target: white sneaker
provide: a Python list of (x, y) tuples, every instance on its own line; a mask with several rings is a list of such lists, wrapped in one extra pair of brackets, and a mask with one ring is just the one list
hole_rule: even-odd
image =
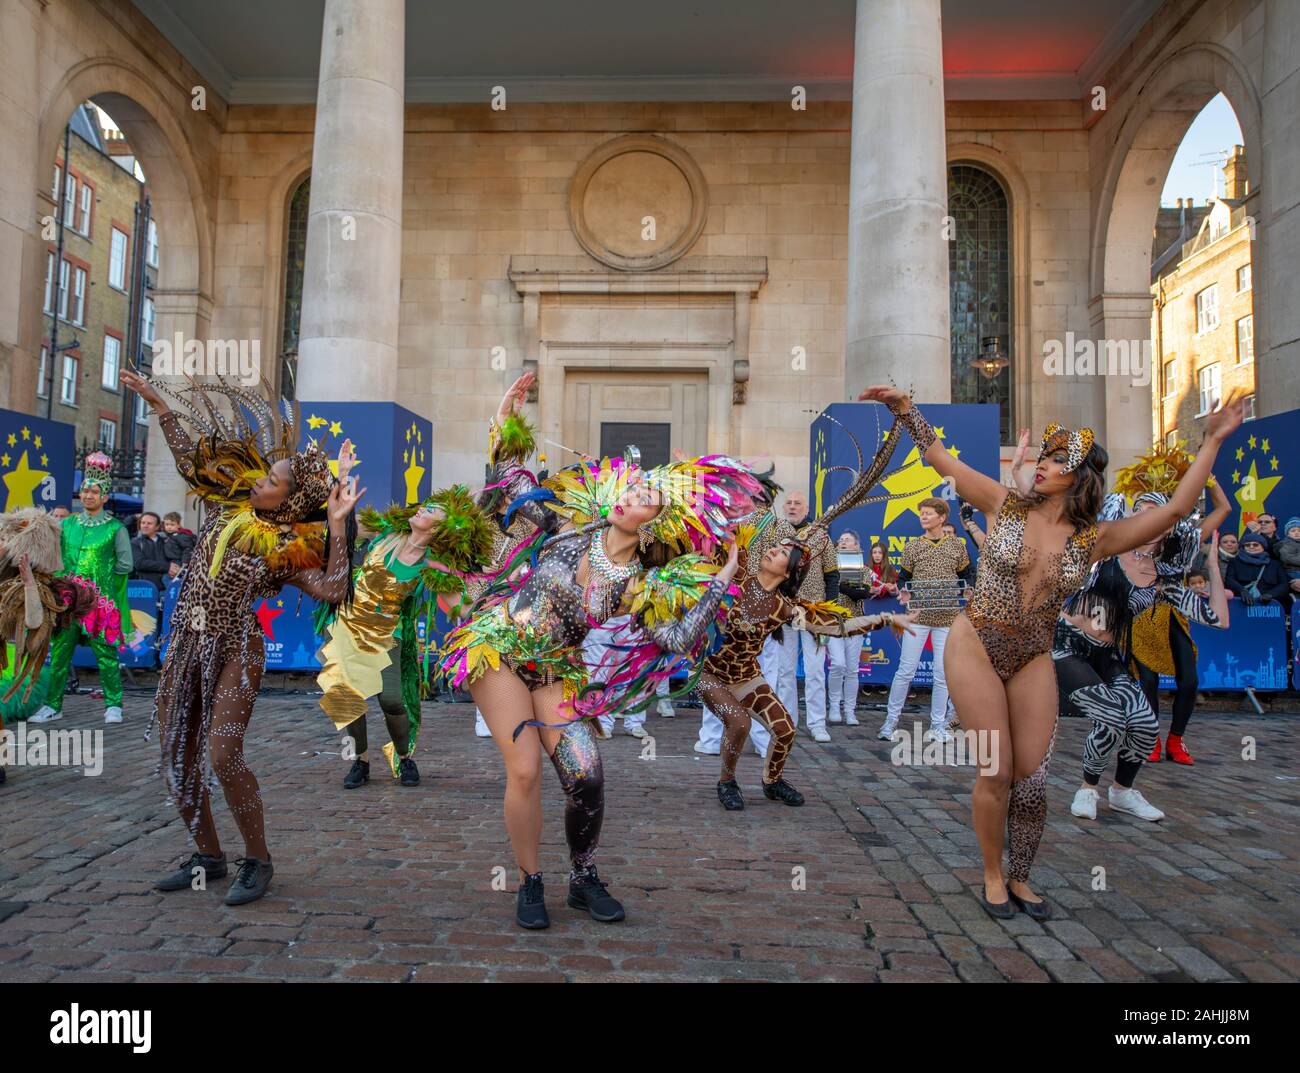
[(705, 755), (711, 755), (715, 756), (720, 755), (720, 744), (717, 746), (707, 746), (697, 740), (693, 747), (695, 752)]
[(673, 704), (668, 699), (660, 699), (657, 705), (657, 712), (660, 717), (667, 718), (673, 718), (676, 714)]
[(848, 726), (858, 726), (861, 724), (854, 714), (847, 714), (844, 718), (844, 723)]
[(831, 740), (830, 736), (824, 726), (819, 726), (811, 729), (810, 733), (813, 740), (820, 743), (829, 743)]
[(894, 736), (897, 731), (897, 723), (887, 721), (878, 729), (877, 737), (879, 740), (892, 741)]
[(643, 739), (647, 737), (647, 733), (644, 728), (644, 725), (637, 723), (625, 724), (625, 730), (628, 735), (639, 739)]
[(1071, 807), (1071, 813), (1077, 817), (1096, 820), (1096, 808), (1099, 796), (1098, 791), (1091, 787), (1081, 787), (1075, 794)]
[(952, 737), (945, 725), (932, 725), (926, 735), (928, 737), (935, 742), (946, 743), (952, 741)]
[(481, 714), (476, 714), (475, 735), (481, 738), (491, 738), (491, 732)]
[(840, 724), (842, 720), (841, 716), (837, 713), (828, 716), (828, 721), (832, 724)]
[(608, 740), (613, 738), (613, 721), (612, 717), (607, 721), (603, 718), (597, 718), (595, 730), (597, 737), (603, 740)]
[(119, 706), (112, 706), (105, 709), (104, 719), (105, 723), (114, 724), (123, 722), (123, 709)]
[(1137, 789), (1117, 787), (1113, 783), (1108, 790), (1108, 798), (1111, 809), (1128, 813), (1146, 821), (1159, 821), (1166, 815), (1148, 802)]
[(55, 710), (47, 705), (43, 705), (39, 710), (27, 719), (28, 723), (43, 723), (60, 719), (62, 718), (62, 712)]

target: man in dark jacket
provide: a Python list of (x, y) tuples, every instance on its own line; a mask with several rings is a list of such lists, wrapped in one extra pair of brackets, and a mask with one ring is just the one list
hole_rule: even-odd
[(1230, 591), (1248, 605), (1277, 601), (1289, 603), (1289, 579), (1280, 564), (1268, 553), (1267, 538), (1258, 533), (1247, 530), (1241, 537), (1238, 554), (1228, 563), (1224, 583)]
[(139, 519), (137, 536), (131, 540), (134, 565), (131, 576), (152, 581), (161, 589), (165, 578), (169, 572), (163, 534), (161, 532), (161, 520), (157, 514), (152, 512), (143, 512)]

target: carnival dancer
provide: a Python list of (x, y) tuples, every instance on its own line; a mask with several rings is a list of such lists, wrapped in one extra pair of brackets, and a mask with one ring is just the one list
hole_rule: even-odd
[[(1130, 670), (1134, 616), (1146, 613), (1158, 600), (1166, 602), (1180, 614), (1210, 627), (1227, 628), (1228, 604), (1217, 560), (1217, 545), (1213, 549), (1209, 598), (1184, 586), (1181, 576), (1198, 551), (1200, 530), (1193, 520), (1185, 519), (1151, 543), (1095, 564), (1085, 585), (1069, 599), (1057, 625), (1053, 649), (1062, 713), (1089, 717), (1094, 724), (1084, 743), (1083, 782), (1070, 805), (1073, 816), (1095, 820), (1100, 780), (1114, 752), (1119, 751), (1114, 782), (1107, 792), (1110, 808), (1151, 822), (1163, 819), (1164, 813), (1146, 800), (1133, 784), (1158, 734), (1158, 721), (1146, 695)], [(1124, 493), (1108, 495), (1100, 517), (1104, 522), (1125, 516), (1128, 508)], [(1144, 496), (1134, 510), (1140, 512), (1158, 505), (1155, 500)]]
[[(1186, 600), (1185, 581), (1198, 549), (1189, 552), (1179, 544), (1177, 556), (1170, 541), (1170, 553), (1155, 557), (1154, 564), (1161, 580), (1154, 601), (1133, 618), (1131, 652), (1137, 676), (1157, 721), (1159, 717), (1159, 677), (1163, 674), (1175, 677), (1175, 689), (1170, 730), (1164, 756), (1177, 763), (1188, 765), (1194, 763), (1182, 739), (1195, 707), (1198, 686), (1195, 644), (1191, 638), (1187, 607), (1198, 608), (1199, 602)], [(1181, 446), (1159, 445), (1117, 474), (1116, 490), (1128, 496), (1135, 512), (1166, 504), (1193, 460)], [(1223, 489), (1212, 477), (1206, 482), (1212, 509), (1199, 522), (1199, 542), (1209, 540), (1231, 513), (1231, 505)], [(1159, 731), (1146, 762), (1153, 763), (1161, 761)], [(1231, 583), (1225, 572), (1222, 581), (1230, 589)], [(1189, 531), (1184, 525), (1177, 532)]]
[[(708, 552), (727, 537), (732, 524), (726, 510), (732, 495), (752, 495), (758, 484), (732, 460), (707, 457), (644, 471), (621, 460), (602, 460), (598, 469), (579, 465), (556, 475), (550, 488), (560, 501), (550, 505), (576, 526), (546, 542), (535, 565), (503, 595), (486, 594), (468, 623), (447, 638), (442, 668), (456, 686), (466, 682), (501, 751), (506, 768), (505, 818), (520, 875), (515, 918), (525, 929), (549, 926), (540, 867), (540, 751), (548, 753), (566, 795), (565, 827), (571, 862), (568, 904), (606, 922), (624, 919), (624, 910), (597, 875), (594, 861), (604, 810), (603, 773), (592, 722), (610, 706), (654, 697), (654, 685), (681, 653), (695, 658), (720, 612), (737, 567), (736, 550), (720, 570), (699, 554), (680, 555), (659, 568), (650, 565), (686, 543)], [(649, 642), (638, 652), (620, 652), (617, 664), (592, 669), (591, 690), (580, 654), (588, 630), (621, 614), (633, 615)], [(530, 381), (525, 375), (508, 392), (502, 409), (517, 410)], [(539, 502), (522, 505), (541, 524)]]
[[(38, 508), (23, 508), (0, 516), (0, 683), (5, 691), (0, 696), (0, 735), (6, 723), (28, 718), (35, 705), (32, 696), (54, 637), (75, 630), (114, 652), (123, 644), (120, 613), (116, 603), (99, 591), (93, 581), (64, 570), (59, 519)], [(5, 781), (4, 767), (0, 766), (0, 785)]]
[[(1107, 455), (1090, 430), (1069, 431), (1053, 422), (1044, 433), (1032, 497), (1007, 488), (948, 454), (907, 394), (896, 387), (875, 386), (859, 397), (886, 403), (905, 424), (926, 463), (956, 482), (956, 492), (992, 520), (982, 551), (974, 594), (950, 631), (945, 652), (946, 677), (964, 730), (991, 734), (998, 747), (982, 765), (973, 793), (973, 825), (984, 858), (984, 909), (996, 917), (1011, 917), (1019, 906), (1038, 920), (1050, 916), (1050, 906), (1028, 887), (1029, 872), (1041, 838), (1046, 816), (1046, 777), (1056, 726), (1059, 696), (1050, 651), (1056, 623), (1064, 601), (1083, 584), (1091, 563), (1149, 543), (1191, 511), (1223, 441), (1242, 421), (1242, 405), (1236, 398), (1206, 418), (1204, 444), (1168, 504), (1129, 517), (1098, 523)], [(1002, 852), (1007, 834), (1010, 841), (1008, 876), (1003, 879)]]
[[(418, 619), (431, 623), (439, 609), (452, 615), (465, 597), (467, 575), (485, 564), (493, 540), (492, 527), (464, 487), (453, 487), (436, 492), (417, 507), (392, 506), (383, 513), (369, 508), (361, 513), (360, 524), (375, 535), (359, 568), (353, 573), (354, 599), (336, 609), (325, 603), (316, 630), (327, 637), (318, 655), (322, 668), (316, 680), (322, 691), (321, 708), (350, 739), (353, 762), (342, 784), (352, 790), (368, 781), (370, 769), (366, 721), (367, 699), (377, 696), (391, 740), (383, 748), (392, 776), (404, 786), (417, 786), (421, 778), (413, 756), (421, 720), (420, 700), (426, 676), (421, 671), (418, 650)], [(390, 658), (395, 646), (399, 658)]]
[[(275, 398), (264, 384), (265, 396), (221, 382), (175, 390), (126, 370), (120, 378), (153, 408), (182, 478), (209, 507), (190, 560), (181, 578), (155, 701), (165, 783), (198, 848), (176, 871), (158, 880), (155, 890), (189, 890), (200, 873), (208, 881), (228, 874), (210, 807), (207, 772), (214, 769), (246, 848), (225, 903), (238, 906), (264, 896), (273, 874), (258, 783), (245, 760), (243, 745), (265, 664), (262, 633), (252, 605), (291, 584), (317, 600), (338, 605), (349, 596), (351, 543), (355, 536), (354, 506), (363, 493), (349, 475), (353, 460), (350, 441), (345, 441), (338, 457), (338, 481), (334, 480), (327, 457), (315, 442), (299, 450), (297, 407)], [(185, 412), (181, 416), (164, 399), (164, 392)], [(194, 441), (181, 422), (199, 434)]]
[[(116, 605), (123, 629), (129, 631), (131, 619), (127, 596), (127, 582), (134, 563), (129, 535), (124, 525), (103, 508), (111, 491), (111, 459), (98, 451), (85, 458), (80, 496), (84, 510), (66, 517), (61, 527), (62, 557), (65, 571), (89, 580)], [(48, 691), (43, 705), (29, 720), (35, 724), (61, 719), (64, 693), (76, 645), (87, 644), (95, 655), (105, 706), (104, 723), (120, 723), (123, 719), (123, 697), (118, 648), (99, 637), (89, 637), (73, 619), (53, 639)]]

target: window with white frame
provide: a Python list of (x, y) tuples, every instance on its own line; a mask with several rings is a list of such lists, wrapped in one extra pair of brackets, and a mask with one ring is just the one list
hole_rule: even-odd
[(1173, 428), (1168, 431), (1165, 436), (1165, 445), (1167, 449), (1172, 449), (1177, 446), (1179, 440), (1179, 436), (1177, 428)]
[(1177, 390), (1177, 359), (1175, 355), (1163, 363), (1163, 396), (1167, 398), (1173, 396)]
[(145, 298), (142, 307), (142, 343), (151, 347), (154, 341), (155, 321), (155, 312), (154, 303), (151, 298)]
[(1256, 410), (1256, 397), (1253, 393), (1243, 398), (1243, 403), (1244, 413), (1243, 420), (1253, 420), (1257, 417)]
[(84, 236), (90, 236), (93, 202), (93, 189), (83, 182), (81, 188), (81, 210), (79, 231)]
[(116, 391), (119, 385), (119, 381), (121, 354), (121, 341), (114, 336), (106, 335), (104, 341), (104, 347), (101, 384), (104, 388)]
[(1199, 398), (1199, 408), (1196, 416), (1204, 416), (1216, 408), (1221, 400), (1220, 375), (1220, 366), (1217, 362), (1203, 367), (1198, 374)]
[(105, 450), (110, 452), (115, 449), (116, 443), (117, 424), (114, 420), (102, 418), (99, 421), (99, 445)]
[(45, 280), (44, 305), (43, 308), (46, 314), (53, 314), (53, 292), (55, 255), (52, 253), (47, 253), (47, 270)]
[(1219, 323), (1219, 308), (1217, 284), (1213, 284), (1196, 294), (1197, 334), (1202, 334), (1218, 327)]
[(65, 191), (62, 220), (65, 227), (70, 228), (75, 227), (76, 193), (76, 177), (68, 173), (65, 180)]
[(1248, 363), (1252, 361), (1254, 356), (1253, 345), (1253, 315), (1249, 315), (1236, 321), (1236, 329), (1237, 359), (1238, 363)]
[(1252, 267), (1249, 263), (1238, 268), (1236, 275), (1236, 284), (1238, 293), (1251, 289), (1252, 285)]
[(128, 237), (125, 233), (114, 226), (111, 231), (111, 241), (108, 284), (119, 290), (126, 290), (126, 269)]
[(146, 255), (147, 253), (147, 262), (151, 267), (158, 268), (158, 263), (159, 248), (158, 239), (158, 229), (155, 221), (151, 219), (148, 226)]
[(40, 362), (36, 392), (38, 397), (45, 398), (48, 394), (47, 385), (49, 370), (49, 351), (47, 346), (42, 346), (40, 350)]
[(60, 289), (58, 307), (58, 317), (66, 321), (68, 312), (69, 290), (69, 282), (70, 264), (66, 260), (60, 263), (59, 284)]
[(64, 405), (75, 406), (77, 401), (77, 393), (79, 362), (77, 358), (69, 354), (65, 354), (63, 358), (63, 372), (60, 389), (60, 400)]
[(74, 281), (73, 292), (73, 311), (72, 322), (79, 326), (85, 326), (85, 315), (87, 274), (84, 269), (76, 267), (73, 274)]

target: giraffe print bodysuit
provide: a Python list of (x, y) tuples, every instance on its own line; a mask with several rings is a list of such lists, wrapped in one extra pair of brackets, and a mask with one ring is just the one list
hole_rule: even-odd
[(768, 728), (772, 736), (765, 762), (763, 781), (768, 785), (779, 781), (795, 737), (795, 729), (789, 713), (760, 673), (758, 658), (767, 636), (786, 625), (829, 636), (851, 636), (864, 633), (893, 621), (890, 613), (847, 619), (801, 601), (793, 601), (778, 592), (765, 590), (754, 575), (746, 580), (728, 613), (724, 629), (726, 638), (722, 647), (703, 661), (698, 687), (706, 705), (725, 723), (721, 755), (721, 783), (734, 779), (736, 762), (743, 749), (755, 716)]

